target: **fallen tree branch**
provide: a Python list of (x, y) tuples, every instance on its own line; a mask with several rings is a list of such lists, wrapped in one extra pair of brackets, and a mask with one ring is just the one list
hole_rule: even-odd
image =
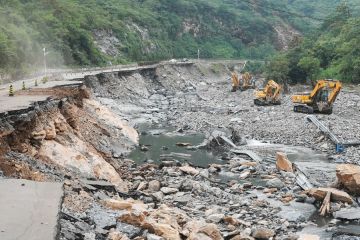
[(330, 212), (330, 206), (331, 200), (330, 202), (331, 197), (331, 193), (332, 192), (328, 191), (320, 209), (320, 214), (321, 216), (325, 216), (326, 214)]

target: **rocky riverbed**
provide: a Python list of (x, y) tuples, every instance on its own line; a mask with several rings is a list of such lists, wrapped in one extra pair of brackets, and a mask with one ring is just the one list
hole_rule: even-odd
[[(342, 230), (350, 225), (359, 226), (357, 219), (333, 218), (333, 213), (355, 207), (356, 214), (358, 201), (354, 192), (350, 192), (352, 201), (331, 201), (326, 217), (320, 217), (318, 211), (324, 199), (318, 199), (303, 188), (308, 183), (298, 182), (300, 172), (313, 188), (333, 186), (344, 190), (344, 185), (337, 183), (336, 169), (339, 163), (359, 163), (359, 147), (347, 148), (344, 153), (337, 154), (333, 145), (315, 126), (305, 120), (305, 115), (293, 112), (289, 95), (283, 95), (283, 105), (271, 107), (258, 107), (253, 105), (254, 90), (231, 93), (230, 70), (241, 69), (243, 62), (213, 63), (187, 63), (179, 64), (163, 64), (152, 68), (87, 76), (84, 80), (85, 86), (71, 90), (59, 88), (53, 92), (53, 99), (25, 112), (4, 116), (1, 121), (0, 169), (4, 177), (28, 179), (38, 181), (53, 181), (64, 182), (64, 198), (60, 214), (58, 238), (64, 240), (79, 239), (241, 239), (357, 239), (357, 231)], [(360, 97), (356, 87), (346, 87), (339, 96), (332, 115), (319, 115), (319, 119), (326, 125), (344, 142), (360, 140), (359, 112)], [(279, 169), (276, 157), (277, 152), (284, 152), (294, 165), (289, 169)], [(292, 91), (305, 90), (304, 86), (293, 86)], [(261, 86), (264, 82), (259, 78), (256, 85)]]

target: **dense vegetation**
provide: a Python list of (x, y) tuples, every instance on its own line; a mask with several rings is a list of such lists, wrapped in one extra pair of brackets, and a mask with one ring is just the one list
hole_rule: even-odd
[(349, 6), (342, 4), (337, 9), (335, 13), (330, 15), (323, 23), (319, 29), (309, 36), (295, 43), (292, 49), (284, 53), (276, 55), (267, 66), (267, 73), (269, 78), (274, 78), (280, 81), (293, 83), (309, 81), (314, 81), (321, 78), (339, 79), (346, 82), (360, 83), (360, 18), (352, 16)]
[[(276, 25), (290, 26), (302, 32), (309, 32), (319, 21), (299, 16), (304, 15), (312, 17), (321, 17), (328, 13), (330, 8), (339, 3), (341, 0), (321, 0), (317, 1), (303, 0), (290, 0), (286, 1), (278, 0), (243, 0), (239, 1), (227, 0), (43, 0), (0, 0), (0, 72), (15, 72), (29, 70), (42, 65), (44, 46), (50, 52), (47, 56), (50, 67), (57, 67), (63, 65), (99, 66), (124, 62), (154, 60), (185, 57), (190, 58), (196, 57), (198, 48), (203, 58), (240, 58), (263, 59), (274, 54), (278, 47), (277, 40), (277, 35), (274, 29)], [(298, 14), (288, 14), (293, 11)], [(105, 51), (99, 45), (105, 46)], [(106, 51), (108, 47), (112, 51)]]

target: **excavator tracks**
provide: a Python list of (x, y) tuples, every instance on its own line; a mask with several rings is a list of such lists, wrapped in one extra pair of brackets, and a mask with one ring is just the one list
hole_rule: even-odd
[(314, 109), (310, 106), (304, 105), (298, 105), (294, 106), (294, 112), (306, 113), (307, 114), (312, 114), (314, 113)]
[(266, 106), (269, 105), (265, 102), (258, 99), (254, 99), (254, 104), (258, 106)]
[(263, 101), (259, 99), (254, 99), (254, 104), (258, 106), (264, 106), (277, 105), (281, 105), (281, 101), (272, 102), (264, 101)]

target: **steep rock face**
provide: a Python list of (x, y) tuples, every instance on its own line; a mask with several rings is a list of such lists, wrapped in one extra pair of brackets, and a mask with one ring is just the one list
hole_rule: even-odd
[(94, 40), (94, 44), (98, 47), (101, 52), (109, 56), (113, 57), (117, 57), (120, 53), (119, 48), (123, 46), (122, 45), (120, 41), (115, 35), (111, 29), (107, 30), (103, 29), (101, 29), (93, 31)]

